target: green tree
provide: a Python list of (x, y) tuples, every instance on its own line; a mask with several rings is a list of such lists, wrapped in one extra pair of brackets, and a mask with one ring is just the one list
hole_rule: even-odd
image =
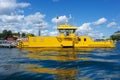
[(33, 36), (35, 35), (33, 34), (30, 33), (26, 34), (26, 37)]
[(2, 35), (4, 34), (0, 33), (0, 40), (4, 38), (1, 38), (4, 36)]
[(120, 34), (116, 34), (118, 35), (111, 35), (111, 39), (114, 40), (118, 40), (116, 41), (120, 40)]
[(12, 33), (12, 35), (17, 36), (21, 37), (20, 36), (20, 32), (16, 33)]
[(22, 33), (22, 37), (26, 37), (26, 34), (24, 33)]
[(9, 37), (13, 37), (13, 34), (15, 36), (19, 36), (19, 38), (21, 34), (21, 38), (22, 37), (34, 36), (34, 34), (30, 33), (26, 34), (26, 33), (19, 34), (21, 33), (20, 32), (16, 33), (12, 33), (12, 31), (11, 30), (7, 31), (8, 30), (3, 30), (1, 34), (0, 32), (0, 39), (4, 39), (5, 40)]
[(3, 39), (7, 39), (8, 35), (7, 34), (7, 30), (3, 30), (2, 35)]
[(10, 30), (8, 31), (7, 32), (7, 37), (12, 37), (13, 35), (12, 36), (12, 31)]

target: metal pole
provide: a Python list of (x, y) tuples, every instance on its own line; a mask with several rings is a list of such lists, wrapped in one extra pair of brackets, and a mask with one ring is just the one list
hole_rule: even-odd
[(40, 28), (39, 26), (38, 36), (42, 35), (41, 34)]

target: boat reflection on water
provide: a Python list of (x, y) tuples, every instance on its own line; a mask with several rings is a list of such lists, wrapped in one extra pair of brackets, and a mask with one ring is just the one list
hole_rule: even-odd
[[(55, 68), (57, 69), (52, 68), (54, 69), (50, 68), (43, 68), (38, 65), (30, 65), (26, 68), (28, 68), (28, 71), (33, 72), (39, 73), (43, 73), (55, 75), (55, 78), (58, 80), (67, 80), (65, 79), (70, 80), (74, 80), (77, 72), (77, 68), (69, 69), (61, 69), (57, 68), (59, 69)], [(47, 77), (47, 76), (46, 75), (46, 77)]]
[(0, 80), (113, 80), (111, 79), (119, 80), (120, 78), (120, 61), (119, 57), (120, 55), (120, 51), (119, 47), (118, 47), (114, 49), (110, 48), (99, 48), (95, 49), (91, 48), (38, 48), (14, 49), (1, 49), (0, 52)]
[(34, 48), (31, 48), (27, 49), (30, 53), (26, 56), (33, 59), (42, 60), (49, 60), (64, 61), (68, 61), (83, 60), (89, 60), (89, 58), (87, 57), (81, 57), (78, 55), (83, 54), (89, 54), (91, 50), (92, 52), (93, 48), (85, 48), (87, 49), (83, 48), (75, 48), (77, 49), (71, 48), (53, 48), (55, 49), (49, 48), (41, 48), (43, 49), (36, 48), (38, 49)]
[(79, 76), (80, 76), (79, 71), (80, 71), (79, 64), (76, 62), (81, 61), (86, 61), (91, 60), (87, 57), (83, 56), (80, 55), (86, 55), (90, 53), (93, 49), (94, 48), (85, 48), (87, 49), (83, 48), (53, 48), (55, 49), (51, 48), (28, 48), (30, 49), (26, 48), (28, 49), (24, 49), (29, 51), (29, 54), (27, 56), (28, 58), (33, 59), (38, 61), (37, 65), (36, 63), (30, 64), (26, 66), (27, 70), (27, 71), (31, 72), (40, 73), (50, 74), (55, 76), (55, 79), (60, 80), (76, 80), (76, 77)]

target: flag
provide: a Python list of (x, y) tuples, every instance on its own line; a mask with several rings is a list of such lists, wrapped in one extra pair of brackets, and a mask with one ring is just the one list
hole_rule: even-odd
[(56, 18), (57, 19), (59, 19), (58, 15)]

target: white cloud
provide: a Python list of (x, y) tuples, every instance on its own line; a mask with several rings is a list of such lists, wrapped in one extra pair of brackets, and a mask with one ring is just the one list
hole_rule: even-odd
[(17, 6), (23, 8), (30, 6), (30, 3), (25, 3), (21, 2), (23, 3), (18, 3)]
[[(89, 35), (93, 37), (94, 36), (96, 35), (93, 35), (94, 30), (93, 29), (91, 26), (94, 25), (99, 25), (103, 24), (108, 20), (105, 18), (102, 18), (98, 19), (98, 20), (94, 22), (84, 23), (79, 27), (78, 28), (77, 33), (78, 31), (79, 35)], [(96, 34), (98, 34), (97, 32)]]
[(58, 36), (58, 31), (53, 31), (49, 32), (49, 35), (52, 36)]
[(21, 32), (26, 33), (32, 33), (34, 31), (31, 29), (22, 29)]
[(29, 15), (25, 17), (25, 21), (29, 22), (30, 23), (38, 23), (42, 22), (45, 16), (46, 15), (44, 15), (39, 12), (34, 13), (36, 14)]
[(49, 31), (47, 30), (41, 30), (41, 34), (42, 36), (46, 36), (49, 35)]
[(107, 23), (107, 27), (114, 27), (118, 24), (116, 22), (112, 22), (108, 24)]
[(42, 27), (42, 29), (46, 28), (48, 25), (48, 24), (44, 19), (45, 17), (46, 16), (38, 12), (37, 12), (34, 14), (26, 16), (22, 15), (0, 15), (0, 29), (1, 27), (0, 31), (5, 29), (14, 31), (25, 32), (27, 33), (31, 32), (36, 34), (37, 31), (38, 33), (38, 27)]
[[(42, 37), (43, 36), (58, 36), (59, 32), (58, 34), (58, 31), (50, 31), (46, 30), (42, 30), (40, 32)], [(33, 30), (32, 33), (35, 33), (33, 34), (38, 35), (38, 30), (36, 31)]]
[(82, 24), (79, 28), (78, 26), (78, 31), (91, 31), (93, 29), (90, 27), (91, 23), (86, 23)]
[[(34, 22), (39, 21), (38, 22), (42, 21), (42, 19), (46, 16), (42, 14), (39, 12), (35, 12), (37, 13), (26, 16), (25, 20), (28, 20)], [(38, 19), (39, 19), (40, 20), (38, 20)]]
[(25, 10), (18, 9), (16, 13), (19, 13), (17, 14), (22, 13), (23, 15), (24, 11)]
[(69, 15), (69, 19), (72, 19), (72, 15), (70, 13)]
[(0, 0), (0, 14), (10, 14), (14, 12), (17, 8), (24, 8), (30, 6), (30, 3), (22, 3), (24, 2), (20, 3), (16, 3), (18, 2), (15, 0)]
[(33, 24), (31, 26), (35, 27), (39, 27), (43, 28), (43, 29), (47, 27), (48, 23), (47, 25), (47, 22), (43, 22), (45, 21), (38, 23), (31, 23)]
[(65, 15), (63, 16), (54, 17), (52, 20), (53, 23), (58, 24), (64, 24), (68, 22), (68, 19)]
[(90, 31), (92, 32), (88, 33), (88, 36), (92, 37), (92, 39), (99, 39), (103, 38), (104, 34), (100, 32), (93, 30), (95, 31)]
[(6, 29), (8, 30), (12, 30), (14, 32), (19, 32), (32, 33), (30, 32), (37, 34), (38, 30), (38, 27), (42, 27), (42, 29), (45, 29), (48, 25), (48, 23), (44, 20), (45, 16), (46, 15), (39, 13), (41, 12), (35, 12), (37, 13), (26, 16), (24, 15), (18, 14), (21, 13), (23, 14), (24, 12), (23, 8), (30, 6), (30, 3), (22, 2), (17, 2), (17, 0), (0, 0), (0, 29), (1, 27), (0, 31), (1, 33), (1, 31)]
[(34, 13), (36, 14), (29, 15), (25, 17), (25, 21), (28, 26), (36, 27), (40, 27), (45, 28), (48, 26), (48, 23), (44, 21), (45, 15), (44, 15), (39, 12)]
[(7, 14), (10, 12), (14, 11), (16, 7), (17, 7), (16, 2), (15, 0), (0, 0), (0, 14), (8, 13)]
[(79, 27), (78, 28), (76, 32), (78, 35), (88, 35), (88, 33), (92, 30), (91, 25), (91, 23), (84, 23)]
[(9, 23), (12, 22), (10, 23), (20, 22), (24, 17), (24, 15), (0, 15), (0, 20), (5, 23)]
[(94, 22), (93, 21), (93, 25), (99, 25), (103, 24), (108, 20), (105, 18), (100, 18), (100, 19)]
[(92, 28), (91, 29), (92, 23), (84, 23), (79, 27), (78, 28), (76, 32), (78, 35), (87, 35), (91, 37), (93, 38), (91, 39), (96, 39), (101, 38), (105, 35), (104, 34), (95, 30)]

